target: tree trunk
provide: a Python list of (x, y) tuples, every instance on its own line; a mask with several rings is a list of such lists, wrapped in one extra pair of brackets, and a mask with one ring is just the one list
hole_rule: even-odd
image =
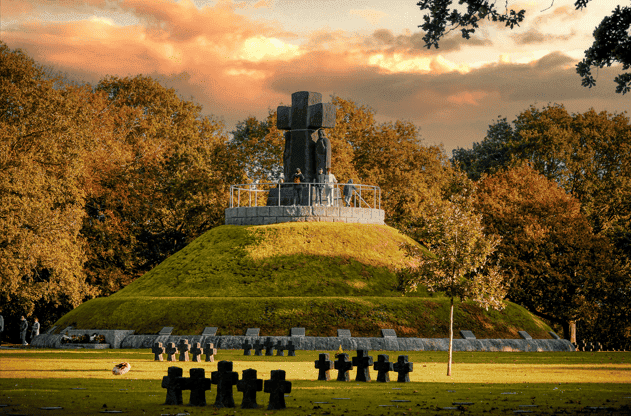
[(577, 344), (576, 343), (577, 338), (576, 321), (567, 321), (562, 323), (563, 329), (563, 333), (564, 339), (566, 339), (573, 343)]
[(453, 326), (454, 320), (453, 316), (454, 310), (454, 305), (453, 296), (451, 297), (450, 316), (450, 328), (449, 351), (449, 356), (448, 363), (447, 376), (451, 376), (452, 362), (453, 340)]

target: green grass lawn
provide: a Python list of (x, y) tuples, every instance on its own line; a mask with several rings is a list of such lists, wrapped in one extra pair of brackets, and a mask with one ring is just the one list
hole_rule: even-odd
[[(406, 352), (415, 369), (410, 375), (411, 383), (397, 383), (317, 381), (318, 370), (313, 365), (320, 351), (298, 351), (296, 357), (271, 357), (243, 356), (241, 350), (219, 350), (214, 363), (168, 362), (155, 362), (150, 350), (48, 350), (26, 349), (0, 349), (0, 406), (0, 414), (59, 415), (97, 414), (105, 410), (120, 410), (125, 414), (142, 415), (211, 414), (226, 415), (344, 415), (513, 414), (515, 410), (537, 414), (631, 414), (631, 352), (526, 353), (468, 352), (454, 353), (453, 377), (446, 377), (446, 352)], [(209, 405), (201, 408), (186, 406), (164, 406), (165, 390), (161, 388), (161, 380), (170, 365), (182, 367), (186, 376), (190, 368), (200, 367), (206, 370), (207, 377), (216, 370), (219, 359), (233, 361), (235, 372), (254, 367), (261, 379), (268, 379), (271, 370), (283, 369), (292, 383), (292, 391), (286, 399), (287, 409), (280, 411), (266, 411), (269, 394), (258, 392), (257, 399), (260, 409), (243, 411), (239, 407), (243, 395), (234, 388), (234, 397), (237, 407), (233, 409), (217, 409), (212, 406), (216, 394), (215, 385), (206, 395)], [(112, 376), (111, 367), (123, 361), (131, 362), (131, 371), (123, 376)], [(376, 360), (379, 353), (386, 353), (393, 362), (401, 352), (371, 350), (370, 355)], [(63, 410), (46, 410), (40, 408), (60, 406)], [(184, 402), (188, 403), (189, 393), (184, 392)], [(333, 369), (330, 375), (334, 381), (337, 373)], [(376, 380), (376, 371), (371, 370), (371, 377)], [(334, 359), (335, 351), (329, 351), (330, 358)], [(355, 351), (345, 351), (354, 357)], [(351, 370), (351, 380), (357, 372)], [(396, 380), (396, 374), (391, 373), (391, 379)]]

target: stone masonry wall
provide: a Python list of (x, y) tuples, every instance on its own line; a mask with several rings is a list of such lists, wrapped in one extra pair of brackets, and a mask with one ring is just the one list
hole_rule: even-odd
[(290, 222), (336, 222), (384, 225), (384, 211), (379, 209), (344, 207), (300, 206), (272, 206), (270, 207), (247, 207), (229, 208), (225, 210), (225, 223), (228, 225), (263, 225)]

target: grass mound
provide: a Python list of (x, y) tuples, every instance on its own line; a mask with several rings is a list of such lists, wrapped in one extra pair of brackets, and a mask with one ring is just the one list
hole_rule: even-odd
[[(413, 241), (389, 226), (328, 223), (286, 223), (266, 226), (222, 226), (209, 231), (134, 282), (110, 297), (90, 300), (62, 317), (56, 324), (60, 330), (68, 326), (89, 329), (133, 329), (138, 333), (153, 334), (165, 326), (174, 326), (174, 334), (198, 334), (207, 326), (217, 326), (219, 335), (242, 335), (247, 327), (261, 328), (261, 335), (287, 335), (290, 327), (305, 327), (309, 336), (336, 336), (336, 328), (349, 328), (354, 336), (380, 336), (380, 328), (394, 328), (399, 336), (435, 338), (448, 336), (448, 300), (421, 290), (405, 297), (397, 289), (396, 268), (405, 266), (406, 258), (400, 247), (401, 243)], [(503, 312), (484, 311), (473, 304), (465, 303), (456, 312), (456, 329), (472, 330), (478, 338), (518, 338), (517, 330), (525, 330), (536, 338), (548, 338), (549, 327), (519, 306), (510, 303)]]

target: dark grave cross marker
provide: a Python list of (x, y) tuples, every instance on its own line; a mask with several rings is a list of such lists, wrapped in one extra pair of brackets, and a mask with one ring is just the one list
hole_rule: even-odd
[(189, 405), (194, 406), (206, 406), (206, 401), (205, 392), (211, 390), (211, 380), (205, 377), (205, 370), (202, 368), (190, 368), (190, 377), (188, 382), (189, 384), (188, 388), (191, 392), (190, 397), (190, 401)]
[(217, 353), (217, 349), (215, 348), (213, 343), (206, 343), (204, 347), (203, 352), (206, 356), (205, 362), (214, 362), (214, 355)]
[(177, 349), (175, 345), (175, 343), (171, 342), (169, 343), (168, 343), (165, 352), (166, 350), (167, 357), (167, 361), (176, 361), (176, 357)]
[(188, 339), (181, 339), (178, 345), (179, 355), (179, 361), (189, 361), (189, 355), (188, 351), (190, 350), (191, 346), (189, 343)]
[(289, 340), (287, 344), (288, 356), (296, 356), (295, 351), (295, 346), (293, 343), (293, 341)]
[(291, 392), (292, 383), (285, 380), (285, 370), (272, 370), (270, 380), (265, 380), (264, 385), (264, 393), (270, 393), (270, 399), (267, 410), (286, 409), (284, 394)]
[(267, 338), (264, 345), (265, 347), (265, 356), (273, 356), (274, 346), (274, 344), (271, 338)]
[(161, 355), (165, 353), (165, 349), (160, 341), (156, 343), (155, 342), (152, 348), (152, 353), (154, 353), (154, 360), (157, 361), (163, 361), (163, 356)]
[(241, 409), (255, 409), (259, 407), (256, 401), (256, 393), (263, 390), (263, 380), (257, 378), (257, 370), (253, 369), (243, 370), (242, 379), (237, 382), (237, 390), (243, 392), (243, 397), (241, 405)]
[(192, 362), (201, 362), (201, 355), (203, 352), (203, 348), (202, 350), (201, 345), (199, 342), (195, 342), (191, 347), (190, 351), (192, 356), (191, 359)]
[(283, 344), (282, 341), (279, 340), (276, 345), (277, 355), (278, 356), (284, 356), (284, 352), (286, 348)]
[(337, 359), (334, 363), (334, 367), (338, 372), (337, 381), (350, 381), (349, 371), (353, 369), (353, 363), (349, 359), (349, 355), (345, 353), (337, 354)]
[(161, 387), (167, 389), (165, 405), (179, 405), (183, 403), (182, 396), (182, 388), (181, 390), (179, 379), (182, 378), (183, 372), (182, 368), (176, 367), (168, 367), (168, 376), (163, 377)]
[(251, 350), (253, 347), (253, 346), (247, 339), (243, 344), (244, 352), (244, 356), (250, 356), (251, 354)]
[(255, 351), (255, 355), (258, 356), (262, 356), (262, 350), (265, 348), (263, 344), (257, 339), (254, 343), (253, 348)]
[(373, 358), (367, 355), (369, 351), (366, 349), (357, 349), (357, 356), (352, 358), (352, 364), (357, 368), (357, 372), (355, 381), (359, 381), (368, 382), (371, 380), (369, 370), (370, 366), (373, 365)]
[(233, 363), (229, 361), (220, 361), (218, 364), (218, 370), (211, 373), (211, 383), (217, 385), (217, 394), (214, 406), (217, 407), (224, 407), (233, 408), (235, 407), (232, 387), (238, 383), (238, 373), (232, 371), (233, 367)]
[(408, 361), (408, 355), (399, 355), (396, 363), (394, 363), (393, 369), (398, 373), (398, 377), (397, 382), (410, 382), (409, 376), (409, 372), (413, 372), (413, 363)]
[(319, 370), (318, 380), (329, 381), (330, 379), (330, 371), (332, 367), (332, 363), (329, 358), (329, 353), (319, 353), (319, 359), (315, 361), (315, 368)]
[(290, 179), (299, 167), (307, 182), (311, 182), (321, 167), (325, 173), (331, 166), (331, 145), (325, 134), (319, 133), (317, 129), (334, 127), (336, 116), (335, 105), (322, 103), (322, 94), (313, 92), (301, 91), (292, 94), (292, 107), (281, 106), (277, 107), (277, 128), (281, 130), (291, 130), (285, 133), (285, 146), (283, 158), (285, 178)]
[(376, 382), (390, 382), (388, 371), (394, 371), (393, 367), (394, 363), (389, 362), (389, 356), (381, 353), (378, 357), (378, 361), (373, 366), (374, 370), (378, 371)]

